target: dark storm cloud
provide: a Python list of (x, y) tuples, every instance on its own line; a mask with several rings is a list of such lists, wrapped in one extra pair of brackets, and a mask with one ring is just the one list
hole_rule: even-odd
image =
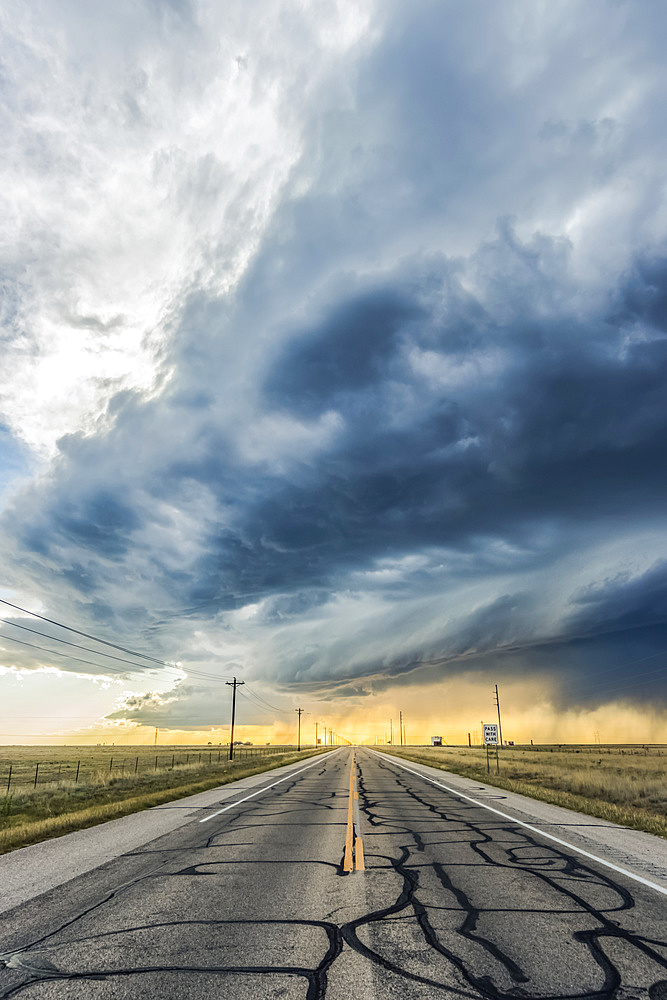
[[(61, 439), (57, 461), (2, 515), (8, 551), (26, 579), (68, 618), (92, 616), (121, 631), (137, 631), (196, 665), (219, 662), (201, 632), (220, 638), (221, 657), (284, 684), (333, 685), (372, 675), (405, 676), (424, 660), (434, 672), (502, 662), (508, 670), (559, 669), (600, 679), (609, 660), (613, 622), (626, 660), (661, 643), (662, 570), (650, 570), (665, 543), (664, 498), (667, 481), (667, 256), (656, 223), (663, 175), (660, 139), (665, 117), (657, 29), (621, 3), (556, 8), (540, 19), (513, 5), (388, 4), (376, 39), (336, 65), (302, 102), (293, 83), (286, 104), (301, 123), (301, 148), (270, 216), (233, 282), (229, 246), (221, 234), (167, 308), (155, 390), (117, 392), (97, 426)], [(171, 148), (157, 157), (179, 175), (172, 196), (184, 218), (204, 218), (232, 175), (205, 151), (188, 167)], [(254, 219), (250, 190), (242, 187), (228, 218)], [(260, 95), (273, 77), (259, 69), (255, 84)], [(220, 285), (204, 284), (203, 271), (219, 276)]]
[(331, 406), (338, 394), (364, 391), (366, 387), (386, 377), (387, 367), (396, 354), (396, 336), (408, 320), (418, 315), (416, 304), (400, 298), (388, 288), (382, 291), (342, 305), (319, 329), (303, 336), (273, 368), (267, 383), (267, 396), (274, 405), (285, 403), (292, 408), (316, 412)]
[(597, 632), (608, 631), (613, 632), (659, 626), (667, 633), (667, 562), (661, 561), (646, 572), (634, 578), (625, 573), (606, 581), (588, 586), (584, 591), (573, 598), (573, 605), (576, 610), (570, 620), (570, 626), (575, 631), (579, 628)]
[[(469, 301), (466, 314), (438, 324), (416, 297), (409, 312), (409, 340), (392, 342), (393, 331), (405, 320), (407, 295), (396, 311), (383, 311), (383, 378), (372, 366), (366, 369), (344, 339), (325, 339), (331, 325), (323, 324), (322, 368), (345, 424), (334, 445), (293, 479), (255, 480), (253, 492), (243, 472), (244, 503), (236, 530), (210, 536), (210, 553), (200, 565), (200, 579), (238, 579), (238, 592), (263, 594), (289, 583), (320, 586), (339, 569), (348, 569), (389, 551), (396, 553), (423, 546), (468, 546), (475, 534), (498, 534), (518, 540), (540, 521), (609, 519), (631, 507), (634, 515), (660, 513), (667, 473), (666, 458), (667, 339), (644, 339), (627, 344), (628, 325), (594, 317), (587, 323), (565, 313), (544, 318), (525, 311), (523, 301), (513, 305), (511, 284), (504, 307), (512, 313), (501, 327), (477, 301)], [(317, 357), (318, 336), (309, 338), (306, 350), (300, 338), (289, 344), (269, 378), (268, 402), (299, 416), (314, 381), (311, 359)], [(470, 372), (465, 385), (447, 385), (447, 367), (455, 374), (475, 350), (482, 364), (501, 346), (503, 359), (490, 374)], [(206, 452), (198, 467), (189, 469), (214, 489), (221, 486), (219, 465)], [(429, 372), (409, 366), (410, 351), (424, 351), (435, 383), (429, 385)], [(518, 247), (500, 240), (494, 248), (503, 267)], [(311, 398), (326, 409), (332, 402), (322, 383)], [(360, 316), (356, 302), (339, 310), (332, 324), (336, 330), (341, 315)], [(367, 348), (374, 366), (377, 326)], [(220, 491), (228, 496), (233, 474)], [(445, 384), (437, 383), (440, 369), (445, 373)], [(538, 255), (534, 262), (540, 280)]]
[[(201, 400), (181, 388), (189, 373), (184, 365), (170, 396), (152, 406), (125, 397), (111, 438), (68, 442), (69, 475), (62, 477), (50, 508), (42, 507), (34, 547), (26, 530), (22, 538), (36, 557), (68, 550), (71, 562), (59, 571), (84, 596), (106, 587), (92, 556), (123, 561), (155, 517), (149, 504), (159, 498), (178, 505), (191, 489), (204, 489), (212, 504), (199, 549), (177, 567), (150, 554), (151, 569), (162, 592), (211, 615), (255, 601), (268, 601), (259, 618), (266, 624), (313, 613), (355, 573), (386, 557), (448, 549), (461, 554), (458, 580), (538, 571), (580, 545), (582, 525), (593, 538), (602, 538), (628, 510), (649, 518), (660, 514), (666, 481), (667, 399), (667, 345), (638, 304), (657, 301), (665, 272), (657, 260), (637, 260), (614, 299), (625, 304), (585, 322), (563, 310), (540, 316), (545, 288), (556, 299), (559, 275), (548, 275), (553, 248), (546, 240), (526, 247), (505, 229), (494, 243), (482, 248), (472, 265), (487, 268), (478, 298), (462, 292), (460, 266), (445, 260), (429, 261), (425, 294), (401, 271), (387, 280), (386, 289), (338, 306), (314, 331), (289, 338), (265, 379), (266, 406), (300, 420), (306, 407), (336, 408), (343, 423), (330, 445), (286, 476), (244, 463), (232, 438), (208, 421), (198, 424), (197, 446), (180, 453), (134, 483), (131, 440), (202, 410)], [(519, 588), (450, 623), (440, 640), (426, 639), (381, 665), (390, 674), (399, 674), (434, 656), (460, 661), (517, 643), (527, 664), (526, 644), (539, 641), (540, 598), (528, 599)], [(658, 576), (649, 574), (641, 587), (602, 588), (572, 599), (577, 612), (565, 619), (559, 639), (593, 632), (606, 617), (629, 627), (657, 590)], [(523, 294), (513, 302), (514, 282), (508, 282), (499, 323), (485, 298), (498, 282), (497, 269), (510, 278), (513, 265), (524, 283), (526, 269), (535, 273), (536, 307), (529, 311)], [(92, 472), (107, 465), (112, 450), (117, 456), (117, 485), (81, 494), (76, 476), (82, 460)], [(424, 571), (399, 578), (388, 586), (399, 599), (452, 584)], [(521, 554), (490, 566), (484, 537), (521, 547)], [(307, 668), (309, 654), (296, 651), (279, 676)], [(433, 309), (434, 288), (452, 297), (453, 307), (440, 316)], [(341, 668), (344, 674), (373, 673), (378, 664), (371, 660)], [(533, 539), (546, 526), (554, 535), (546, 548)]]

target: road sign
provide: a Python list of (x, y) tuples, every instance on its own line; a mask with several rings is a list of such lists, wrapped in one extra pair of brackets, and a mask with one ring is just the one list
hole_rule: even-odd
[(499, 745), (499, 740), (498, 725), (494, 723), (495, 724), (483, 724), (484, 738), (484, 745)]

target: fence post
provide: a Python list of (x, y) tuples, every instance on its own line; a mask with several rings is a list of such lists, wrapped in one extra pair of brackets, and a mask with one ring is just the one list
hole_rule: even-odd
[(134, 773), (136, 774), (138, 770), (139, 759), (138, 755), (135, 759), (135, 766)]
[(175, 758), (175, 754), (172, 754), (172, 762), (171, 766), (173, 770)]
[(13, 766), (10, 762), (6, 793), (9, 794), (11, 782)]
[(79, 773), (81, 760), (78, 760), (77, 765), (76, 775), (75, 779), (75, 783), (78, 783)]
[(110, 762), (110, 770), (109, 768), (110, 773), (112, 772), (113, 762), (113, 757), (111, 757)]
[(38, 761), (36, 764), (35, 772), (34, 783), (33, 787), (35, 788), (37, 784), (38, 779), (39, 763)]
[(156, 771), (158, 767), (158, 757), (156, 754), (155, 761), (155, 766), (154, 770)]

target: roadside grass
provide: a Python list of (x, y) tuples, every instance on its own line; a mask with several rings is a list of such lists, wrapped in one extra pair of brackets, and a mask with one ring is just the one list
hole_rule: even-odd
[(91, 774), (90, 781), (75, 784), (69, 781), (30, 788), (20, 788), (0, 799), (0, 854), (70, 832), (88, 827), (179, 798), (185, 797), (259, 773), (271, 770), (324, 752), (324, 748), (299, 751), (289, 748), (284, 752), (242, 760), (182, 765), (169, 770), (112, 778), (106, 770)]
[(617, 747), (503, 747), (500, 753), (500, 774), (495, 773), (495, 752), (490, 760), (491, 771), (487, 774), (485, 750), (480, 747), (391, 747), (376, 748), (416, 762), (423, 763), (491, 785), (625, 826), (667, 838), (667, 758), (664, 747)]

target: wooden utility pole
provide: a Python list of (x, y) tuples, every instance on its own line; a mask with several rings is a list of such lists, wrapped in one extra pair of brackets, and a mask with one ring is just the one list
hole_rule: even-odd
[(235, 676), (232, 681), (227, 681), (226, 684), (233, 687), (233, 689), (231, 723), (230, 743), (229, 754), (229, 761), (233, 760), (234, 733), (235, 719), (235, 711), (236, 687), (244, 685), (243, 681), (238, 682)]
[(315, 721), (315, 734), (316, 738), (315, 740), (315, 744), (316, 748), (319, 744), (318, 743), (318, 727), (319, 723)]
[(495, 698), (497, 706), (498, 721), (499, 731), (499, 747), (503, 745), (502, 737), (501, 716), (499, 700), (498, 689), (497, 683), (495, 686)]
[(299, 753), (301, 748), (300, 745), (300, 724), (301, 716), (304, 710), (301, 708), (299, 708), (294, 711), (298, 713), (298, 738), (297, 749)]

